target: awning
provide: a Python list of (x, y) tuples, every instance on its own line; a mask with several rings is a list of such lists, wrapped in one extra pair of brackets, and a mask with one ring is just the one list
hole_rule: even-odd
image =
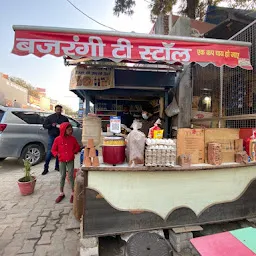
[(74, 59), (84, 58), (85, 57), (93, 60), (108, 59), (116, 62), (127, 61), (133, 62), (164, 63), (172, 64), (177, 63), (188, 64), (194, 62), (204, 66), (211, 64), (220, 67), (224, 65), (233, 68), (238, 66), (245, 69), (252, 70), (250, 59), (249, 48), (252, 43), (245, 42), (218, 40), (201, 38), (183, 37), (154, 35), (131, 33), (125, 33), (108, 31), (86, 30), (62, 28), (26, 26), (13, 26), (15, 33), (14, 47), (12, 52), (17, 55), (22, 56), (33, 54), (39, 57), (46, 55), (52, 55), (58, 57), (67, 56)]

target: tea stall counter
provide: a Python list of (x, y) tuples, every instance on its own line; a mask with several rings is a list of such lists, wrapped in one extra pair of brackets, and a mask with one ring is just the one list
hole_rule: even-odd
[[(171, 102), (172, 97), (169, 93), (171, 89), (179, 85), (183, 78), (187, 77), (181, 72), (185, 66), (191, 63), (196, 63), (204, 66), (210, 63), (217, 66), (240, 67), (247, 70), (251, 70), (250, 57), (250, 49), (251, 43), (200, 38), (181, 37), (102, 31), (83, 30), (63, 28), (26, 26), (14, 26), (15, 36), (13, 53), (20, 56), (33, 54), (39, 57), (46, 55), (51, 55), (64, 58), (65, 65), (76, 65), (77, 69), (72, 71), (70, 90), (85, 102), (85, 114), (89, 114), (91, 110), (90, 102), (96, 105), (100, 94), (103, 99), (113, 98), (123, 100), (140, 98), (147, 101), (163, 99), (162, 107), (166, 109)], [(218, 222), (222, 222), (252, 217), (256, 216), (255, 192), (256, 188), (256, 169), (254, 164), (242, 165), (231, 164), (216, 167), (204, 166), (193, 166), (189, 169), (150, 167), (113, 167), (83, 168), (85, 176), (84, 199), (83, 236), (103, 236), (128, 232), (141, 231)], [(241, 59), (197, 54), (209, 49), (218, 52), (236, 52)], [(21, 47), (28, 43), (47, 44), (49, 39), (61, 47), (60, 52), (52, 46), (46, 51), (41, 47)], [(169, 119), (165, 116), (165, 137), (171, 133)], [(190, 119), (189, 110), (182, 116), (186, 128)], [(172, 50), (171, 59), (169, 54), (160, 57), (156, 52), (160, 50), (168, 51)], [(64, 42), (75, 47), (68, 56)], [(80, 50), (82, 41), (88, 46), (87, 55)], [(220, 89), (223, 85), (224, 72), (220, 72)], [(78, 74), (82, 74), (86, 79), (76, 79)], [(184, 101), (185, 106), (190, 106), (191, 101)], [(117, 65), (114, 61), (127, 64), (123, 66)], [(87, 84), (82, 81), (92, 81), (92, 77), (94, 82)], [(107, 60), (112, 60), (111, 66)], [(95, 71), (98, 75), (95, 80)], [(171, 44), (173, 48), (166, 47)], [(104, 77), (101, 76), (104, 69)]]
[(85, 179), (85, 200), (83, 224), (85, 236), (101, 236), (119, 234), (127, 232), (135, 232), (141, 230), (149, 230), (175, 227), (180, 226), (198, 225), (236, 220), (255, 217), (256, 213), (255, 195), (256, 187), (256, 163), (251, 163), (244, 165), (233, 163), (228, 163), (218, 166), (214, 166), (206, 164), (193, 165), (188, 168), (182, 168), (178, 166), (170, 167), (130, 167), (126, 164), (115, 166), (106, 165), (102, 164), (98, 167), (83, 168)]

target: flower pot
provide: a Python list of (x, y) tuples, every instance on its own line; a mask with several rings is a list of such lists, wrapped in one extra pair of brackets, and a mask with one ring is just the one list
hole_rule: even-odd
[(21, 195), (25, 195), (24, 196), (32, 194), (34, 191), (35, 186), (36, 182), (36, 177), (34, 176), (32, 176), (32, 181), (24, 182), (21, 180), (25, 178), (24, 177), (18, 180), (18, 184), (20, 191)]

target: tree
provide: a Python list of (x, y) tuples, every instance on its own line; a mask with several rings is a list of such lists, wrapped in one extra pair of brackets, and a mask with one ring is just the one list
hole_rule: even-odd
[[(248, 9), (252, 9), (256, 8), (256, 0), (187, 0), (182, 2), (179, 7), (180, 13), (192, 19), (200, 19), (202, 20), (205, 14), (205, 11), (208, 5), (217, 5), (221, 3), (227, 3), (229, 7), (235, 8)], [(151, 20), (154, 21), (156, 17), (161, 14), (167, 14), (172, 12), (173, 6), (177, 4), (178, 0), (144, 0), (149, 3), (149, 8), (151, 12)], [(134, 13), (133, 9), (136, 4), (136, 0), (115, 0), (115, 5), (113, 9), (115, 15), (118, 16), (121, 14), (131, 15)]]
[(224, 1), (227, 2), (228, 6), (232, 8), (240, 9), (251, 10), (255, 10), (256, 8), (256, 1), (254, 0), (228, 0)]
[(77, 115), (77, 111), (75, 111), (71, 108), (68, 106), (62, 104), (62, 106), (64, 110), (66, 115), (71, 116), (73, 116)]
[(22, 87), (27, 89), (28, 90), (28, 94), (34, 97), (39, 98), (40, 98), (39, 94), (35, 87), (34, 87), (29, 83), (22, 79), (17, 77), (12, 77), (8, 78), (14, 83), (16, 83), (16, 84), (21, 86)]

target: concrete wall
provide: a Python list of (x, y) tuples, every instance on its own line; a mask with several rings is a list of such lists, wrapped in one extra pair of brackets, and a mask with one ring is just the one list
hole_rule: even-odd
[(50, 102), (50, 98), (45, 97), (41, 97), (40, 100), (40, 108), (44, 110), (50, 110), (50, 104), (51, 106)]
[(16, 107), (22, 107), (22, 105), (27, 105), (28, 95), (28, 90), (16, 84), (1, 76), (0, 77), (0, 104), (5, 106), (8, 103)]
[(168, 35), (171, 27), (172, 27), (172, 15), (159, 15), (154, 26), (154, 32), (155, 34), (164, 35)]
[[(176, 92), (176, 98), (180, 109), (180, 113), (176, 116), (173, 119), (172, 127), (185, 128), (190, 128), (191, 115), (192, 107), (192, 95), (193, 91), (191, 75), (191, 65), (188, 66), (184, 67), (184, 71), (180, 74), (179, 73), (178, 83), (179, 81), (178, 86)], [(170, 28), (170, 30), (169, 34), (171, 35), (180, 36), (184, 36), (186, 37), (191, 36), (192, 31), (191, 28), (191, 20), (185, 17), (180, 17), (176, 22), (174, 26)]]
[(190, 64), (189, 66), (185, 67), (183, 73), (180, 74), (180, 78), (179, 83), (177, 90), (176, 98), (180, 109), (180, 113), (174, 118), (175, 122), (175, 126), (179, 128), (190, 128), (191, 124), (192, 101), (193, 93), (193, 89), (191, 76), (191, 72), (192, 68)]
[(173, 27), (168, 28), (170, 29), (169, 35), (179, 36), (187, 36), (187, 37), (191, 36), (192, 32), (191, 27), (191, 22), (189, 18), (184, 17), (180, 17), (176, 22)]

